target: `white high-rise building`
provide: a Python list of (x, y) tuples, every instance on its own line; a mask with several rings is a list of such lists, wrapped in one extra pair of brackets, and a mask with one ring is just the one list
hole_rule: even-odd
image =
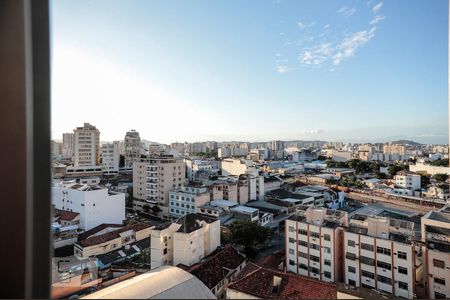
[(94, 126), (88, 123), (84, 123), (84, 127), (77, 127), (74, 131), (74, 167), (91, 166), (95, 166), (100, 165), (100, 133), (98, 129)]
[(52, 189), (52, 203), (56, 209), (80, 213), (80, 228), (84, 230), (88, 230), (104, 223), (111, 224), (121, 224), (125, 219), (125, 194), (108, 191), (107, 187), (91, 186), (84, 184), (79, 184), (72, 182), (70, 183), (55, 183)]
[(62, 156), (66, 158), (72, 158), (72, 157), (74, 153), (74, 134), (72, 133), (63, 133), (63, 137)]
[(119, 142), (117, 141), (112, 142), (114, 143), (107, 143), (102, 145), (102, 171), (104, 175), (117, 175), (119, 172), (120, 153), (119, 146)]
[(136, 130), (132, 129), (126, 133), (124, 140), (124, 153), (125, 159), (124, 164), (126, 168), (131, 168), (133, 165), (133, 161), (140, 158), (142, 146), (141, 141), (139, 134)]

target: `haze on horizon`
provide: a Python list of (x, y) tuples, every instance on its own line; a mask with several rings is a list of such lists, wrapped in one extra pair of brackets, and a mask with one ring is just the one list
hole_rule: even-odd
[(162, 143), (216, 140), (220, 141), (317, 140), (363, 142), (381, 142), (399, 139), (408, 139), (423, 143), (448, 143), (447, 57), (448, 33), (448, 2), (444, 0), (352, 1), (331, 2), (323, 0), (295, 1), (276, 0), (222, 1), (128, 1), (110, 0), (84, 1), (52, 0), (51, 4), (52, 50), (52, 138), (61, 139), (62, 133), (70, 131), (88, 121), (100, 130), (102, 141), (122, 140), (127, 130), (136, 129), (143, 139)]

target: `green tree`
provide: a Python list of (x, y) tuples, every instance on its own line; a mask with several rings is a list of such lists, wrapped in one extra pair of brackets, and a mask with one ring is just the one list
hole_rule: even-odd
[(242, 246), (244, 248), (244, 252), (248, 257), (252, 258), (256, 256), (256, 246), (265, 242), (271, 238), (271, 233), (270, 229), (261, 226), (254, 222), (247, 220), (238, 220), (233, 223), (230, 227), (230, 239), (232, 243)]
[(396, 165), (396, 164), (388, 167), (388, 172), (391, 177), (395, 176), (397, 172), (408, 169), (408, 166), (404, 165)]
[(431, 183), (430, 180), (431, 179), (430, 176), (425, 175), (421, 175), (421, 186), (424, 187), (428, 186)]
[(152, 211), (154, 215), (157, 215), (160, 211), (161, 213), (161, 210), (159, 206), (155, 205), (152, 207)]
[(438, 159), (430, 163), (431, 165), (436, 166), (443, 166), (447, 167), (449, 164), (449, 159)]
[(433, 174), (432, 178), (437, 181), (440, 182), (446, 182), (446, 180), (447, 180), (449, 176), (447, 174), (443, 173), (439, 173), (434, 175)]

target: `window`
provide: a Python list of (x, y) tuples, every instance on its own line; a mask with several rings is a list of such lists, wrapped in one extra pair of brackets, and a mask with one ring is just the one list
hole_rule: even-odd
[(331, 260), (327, 259), (324, 260), (324, 265), (329, 266), (331, 266)]
[(356, 259), (356, 254), (350, 252), (346, 252), (346, 256), (345, 256), (347, 259), (354, 260)]
[(166, 248), (164, 248), (163, 253), (163, 255), (166, 255), (168, 253), (168, 249)]
[(434, 277), (434, 282), (438, 284), (443, 285), (445, 286), (446, 282), (445, 284), (445, 279), (436, 277)]
[(315, 275), (318, 275), (320, 273), (319, 269), (318, 269), (314, 267), (310, 267), (310, 272), (315, 273)]
[(289, 265), (294, 266), (295, 265), (295, 261), (290, 259), (289, 261)]
[(389, 278), (384, 276), (378, 275), (377, 276), (377, 280), (382, 283), (390, 285), (392, 285), (392, 280)]
[(295, 242), (294, 238), (289, 238), (289, 243), (294, 243)]
[(303, 229), (299, 229), (298, 232), (299, 234), (303, 235), (307, 235), (308, 231)]
[(289, 254), (294, 255), (295, 251), (294, 249), (289, 249)]
[(324, 253), (331, 253), (331, 248), (329, 247), (323, 247), (324, 251)]
[(355, 241), (349, 240), (348, 241), (347, 245), (351, 247), (355, 247)]
[(375, 274), (364, 270), (362, 270), (361, 275), (368, 278), (373, 279), (375, 278)]
[(356, 286), (356, 282), (353, 280), (349, 279), (348, 284), (352, 286)]
[(434, 294), (434, 296), (435, 294), (434, 299), (447, 299), (446, 295), (438, 292), (435, 292)]
[(445, 262), (441, 260), (435, 259), (433, 259), (433, 265), (434, 267), (444, 269), (445, 267)]
[(324, 277), (331, 279), (331, 272), (327, 271), (324, 272)]
[(299, 268), (304, 270), (308, 270), (308, 266), (307, 265), (302, 263), (302, 264), (299, 265)]
[(306, 258), (308, 258), (308, 254), (303, 252), (298, 252), (298, 256), (304, 258), (308, 259)]
[(407, 254), (406, 252), (398, 251), (398, 259), (402, 259), (406, 260), (407, 258)]
[(389, 256), (391, 256), (391, 250), (389, 249), (377, 246), (377, 253), (382, 254)]
[(305, 241), (301, 241), (300, 239), (299, 244), (300, 245), (306, 247), (308, 247), (308, 243)]
[(324, 240), (326, 241), (330, 241), (331, 239), (331, 238), (330, 234), (324, 234)]
[(361, 249), (373, 252), (374, 250), (374, 246), (369, 244), (363, 243), (361, 243)]
[(319, 238), (320, 236), (320, 234), (316, 232), (310, 232), (310, 236), (313, 238)]
[(384, 269), (391, 270), (391, 264), (380, 261), (377, 261), (377, 266)]
[(289, 226), (289, 232), (294, 232), (295, 230), (296, 229), (292, 226)]
[(356, 273), (356, 268), (352, 266), (348, 266), (348, 272), (351, 273)]
[(320, 261), (319, 257), (312, 255), (310, 255), (310, 260), (314, 262), (319, 262)]
[(399, 288), (404, 290), (408, 290), (408, 284), (404, 282), (400, 281), (398, 281), (398, 286)]
[(374, 266), (375, 262), (375, 260), (371, 258), (363, 256), (360, 257), (360, 262), (367, 265)]
[(316, 244), (310, 243), (310, 248), (316, 250), (320, 250), (320, 246)]
[(407, 268), (399, 266), (398, 269), (398, 273), (407, 275), (408, 273), (408, 272)]

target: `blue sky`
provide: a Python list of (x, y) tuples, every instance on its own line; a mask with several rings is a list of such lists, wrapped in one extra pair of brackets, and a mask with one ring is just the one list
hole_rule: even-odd
[(87, 121), (100, 128), (102, 140), (122, 139), (127, 129), (137, 129), (145, 139), (166, 143), (178, 141), (228, 140), (314, 139), (356, 141), (376, 141), (399, 138), (408, 138), (424, 142), (448, 143), (447, 67), (448, 5), (446, 0), (344, 1), (311, 0), (307, 1), (261, 0), (210, 1), (120, 1), (114, 0), (78, 1), (52, 0), (52, 136), (56, 138)]

